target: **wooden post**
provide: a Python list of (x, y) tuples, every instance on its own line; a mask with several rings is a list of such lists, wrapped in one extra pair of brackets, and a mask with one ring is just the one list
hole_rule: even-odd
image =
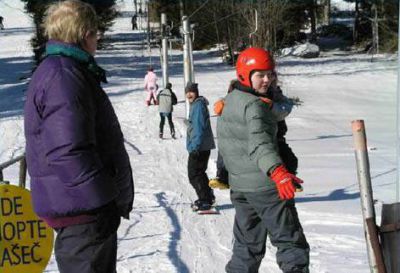
[(27, 187), (26, 186), (26, 176), (27, 168), (25, 155), (20, 161), (19, 179), (19, 186), (23, 188)]
[(385, 263), (388, 272), (393, 273), (400, 273), (400, 256), (399, 258), (400, 250), (400, 203), (396, 203), (392, 204), (384, 204), (382, 207), (382, 214), (380, 232), (381, 235), (382, 249), (384, 255)]
[(375, 220), (375, 212), (374, 208), (371, 181), (369, 161), (367, 149), (367, 143), (365, 129), (363, 120), (352, 121), (352, 129), (357, 167), (357, 173), (360, 190), (360, 195), (364, 227), (367, 246), (367, 251), (371, 273), (386, 273), (385, 267), (379, 241), (378, 232)]

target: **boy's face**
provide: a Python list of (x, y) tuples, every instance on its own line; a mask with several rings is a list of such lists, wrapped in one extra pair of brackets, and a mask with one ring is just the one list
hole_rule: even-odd
[(197, 93), (195, 92), (190, 91), (186, 93), (186, 98), (188, 99), (189, 103), (193, 103), (193, 102), (197, 97)]
[(275, 72), (272, 70), (259, 70), (261, 71), (256, 71), (252, 73), (251, 80), (252, 87), (256, 92), (257, 93), (262, 94), (266, 94), (268, 89), (275, 79)]

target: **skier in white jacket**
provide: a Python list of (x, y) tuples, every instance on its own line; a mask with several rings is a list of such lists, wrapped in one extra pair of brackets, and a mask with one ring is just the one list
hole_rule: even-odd
[(158, 85), (157, 84), (157, 77), (155, 73), (153, 72), (154, 68), (150, 66), (144, 79), (144, 88), (147, 92), (146, 103), (148, 107), (150, 105), (152, 100), (153, 100), (155, 105), (158, 105), (157, 96)]

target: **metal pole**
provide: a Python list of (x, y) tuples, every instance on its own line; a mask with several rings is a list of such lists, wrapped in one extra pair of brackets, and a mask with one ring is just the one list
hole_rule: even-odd
[(161, 16), (162, 37), (162, 63), (163, 83), (163, 87), (166, 88), (166, 86), (169, 80), (168, 67), (168, 33), (166, 33), (167, 25), (167, 17), (165, 13), (162, 13)]
[(150, 20), (149, 5), (149, 1), (146, 2), (146, 6), (147, 24), (147, 37), (148, 51), (150, 63), (151, 66), (152, 64), (151, 45), (151, 35)]
[[(182, 19), (183, 32), (184, 38), (183, 53), (184, 77), (184, 86), (186, 87), (187, 83), (189, 82), (193, 82), (192, 73), (192, 66), (191, 61), (192, 59), (190, 55), (191, 47), (191, 38), (190, 36), (191, 32), (189, 20), (187, 16), (183, 16)], [(189, 102), (186, 98), (186, 119), (188, 119), (189, 118), (190, 106)]]
[(182, 19), (184, 16), (184, 5), (183, 0), (180, 0), (179, 2), (180, 16)]
[[(194, 66), (193, 53), (193, 44), (192, 42), (194, 41), (194, 31), (192, 27), (190, 27), (191, 33), (192, 35), (193, 33), (193, 39), (191, 38), (190, 38), (189, 43), (189, 48), (190, 64), (191, 82), (195, 82)], [(188, 36), (190, 37), (192, 36)]]
[(396, 148), (397, 152), (397, 174), (396, 193), (396, 201), (400, 203), (400, 145), (400, 94), (400, 4), (399, 6), (398, 29), (398, 68), (397, 89), (397, 139)]
[(254, 31), (249, 34), (250, 46), (252, 46), (253, 45), (252, 40), (252, 36), (257, 32), (258, 28), (258, 14), (257, 9), (254, 9), (255, 15), (255, 27)]
[(373, 196), (371, 183), (370, 168), (366, 141), (367, 143), (364, 124), (363, 120), (352, 121), (352, 128), (357, 168), (357, 174), (360, 190), (360, 196), (365, 234), (367, 246), (367, 251), (371, 273), (384, 273), (386, 272), (378, 236), (378, 232), (375, 220), (375, 212), (373, 202)]
[(134, 0), (135, 11), (136, 15), (138, 13), (137, 4), (137, 0)]

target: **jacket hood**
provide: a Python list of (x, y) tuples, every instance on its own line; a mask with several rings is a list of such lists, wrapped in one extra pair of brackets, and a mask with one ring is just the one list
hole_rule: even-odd
[(204, 97), (202, 96), (197, 97), (194, 101), (193, 104), (197, 102), (203, 101), (206, 105), (209, 105), (209, 101)]

